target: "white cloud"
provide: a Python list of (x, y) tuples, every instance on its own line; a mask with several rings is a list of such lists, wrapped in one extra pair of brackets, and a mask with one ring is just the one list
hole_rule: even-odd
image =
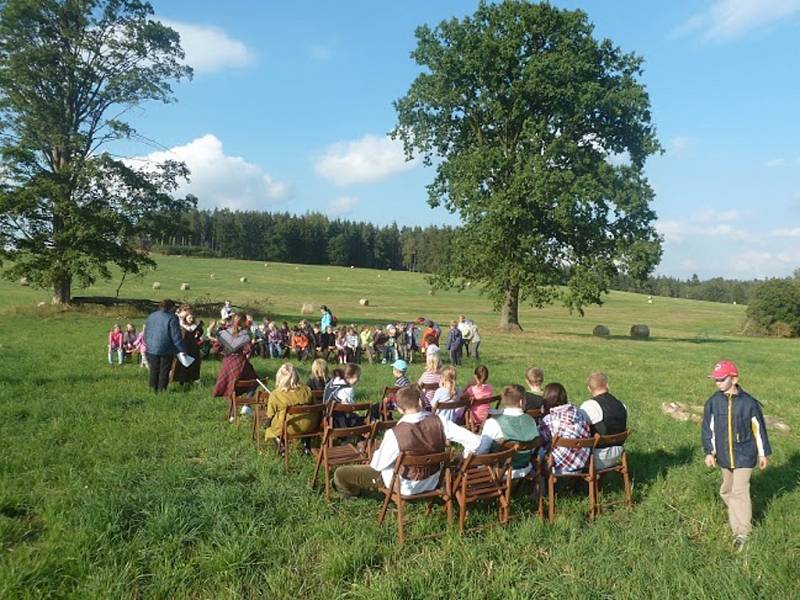
[(315, 163), (315, 172), (339, 186), (378, 181), (415, 168), (420, 162), (416, 159), (406, 162), (402, 141), (393, 140), (386, 136), (379, 136), (368, 134), (357, 140), (338, 142), (328, 147), (323, 154)]
[(796, 227), (792, 228), (784, 228), (778, 229), (772, 232), (773, 236), (781, 237), (800, 238), (800, 227)]
[(784, 166), (786, 162), (784, 158), (778, 158), (765, 161), (763, 165), (767, 168), (775, 168)]
[(326, 61), (332, 58), (333, 54), (332, 49), (327, 46), (321, 45), (312, 45), (309, 49), (309, 56), (313, 59), (321, 61)]
[(340, 216), (348, 214), (352, 211), (359, 202), (359, 198), (348, 196), (341, 196), (328, 202), (327, 207), (327, 213), (332, 216)]
[(673, 31), (673, 36), (678, 37), (697, 34), (701, 40), (711, 42), (723, 42), (735, 39), (756, 30), (765, 28), (800, 12), (800, 0), (714, 0), (710, 7), (703, 11), (694, 15)]
[(747, 250), (740, 252), (733, 256), (731, 266), (736, 273), (752, 277), (761, 277), (784, 276), (800, 263), (800, 248), (769, 251), (765, 250)]
[(671, 153), (677, 155), (681, 154), (692, 145), (693, 139), (687, 136), (680, 135), (672, 138), (669, 144)]
[(197, 195), (201, 208), (225, 207), (233, 209), (263, 209), (266, 205), (273, 204), (283, 199), (288, 195), (289, 189), (286, 183), (276, 181), (259, 166), (247, 161), (242, 157), (225, 155), (221, 140), (209, 133), (192, 141), (185, 145), (174, 147), (166, 151), (157, 151), (134, 160), (143, 160), (154, 163), (158, 163), (168, 160), (184, 161), (191, 172), (189, 183), (183, 183), (175, 195), (183, 195), (190, 193)]
[(710, 210), (706, 210), (695, 215), (690, 219), (685, 221), (671, 220), (673, 219), (660, 220), (656, 222), (656, 229), (663, 236), (665, 241), (677, 244), (681, 244), (688, 239), (697, 238), (726, 238), (730, 240), (753, 240), (752, 234), (731, 224), (731, 222), (740, 218), (740, 213), (734, 210), (722, 211), (716, 213)]
[(194, 69), (196, 73), (211, 73), (233, 68), (241, 68), (250, 65), (254, 59), (253, 54), (244, 43), (231, 37), (219, 28), (208, 26), (191, 24), (160, 18), (161, 23), (174, 29), (180, 34), (182, 47), (186, 56), (186, 63)]

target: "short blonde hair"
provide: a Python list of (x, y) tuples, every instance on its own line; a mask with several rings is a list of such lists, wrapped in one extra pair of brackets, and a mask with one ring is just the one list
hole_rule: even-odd
[(525, 377), (527, 382), (532, 385), (542, 385), (544, 377), (542, 368), (537, 367), (531, 367), (526, 370)]
[(281, 391), (289, 391), (298, 388), (300, 383), (299, 375), (295, 367), (290, 363), (284, 363), (278, 370), (276, 374), (276, 390)]
[(438, 372), (441, 366), (441, 362), (440, 358), (439, 353), (429, 353), (426, 357), (426, 371), (431, 372)]

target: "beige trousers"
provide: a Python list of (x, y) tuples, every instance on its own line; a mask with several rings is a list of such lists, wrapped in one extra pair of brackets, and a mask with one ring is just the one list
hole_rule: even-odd
[(720, 495), (728, 508), (729, 524), (734, 535), (748, 535), (752, 529), (752, 508), (750, 494), (750, 479), (753, 468), (742, 468), (730, 469), (722, 468), (722, 484), (720, 488)]

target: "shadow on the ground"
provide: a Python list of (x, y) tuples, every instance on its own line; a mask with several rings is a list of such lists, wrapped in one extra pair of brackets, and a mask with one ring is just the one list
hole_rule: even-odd
[(800, 452), (793, 452), (785, 463), (775, 466), (769, 466), (763, 471), (751, 478), (751, 496), (754, 506), (753, 520), (761, 521), (766, 515), (772, 502), (779, 497), (792, 492), (800, 486)]
[(664, 477), (670, 468), (683, 465), (689, 464), (696, 460), (695, 451), (691, 445), (683, 445), (673, 452), (660, 449), (650, 452), (641, 452), (633, 450), (628, 450), (629, 467), (632, 479), (639, 484), (649, 484), (659, 477)]

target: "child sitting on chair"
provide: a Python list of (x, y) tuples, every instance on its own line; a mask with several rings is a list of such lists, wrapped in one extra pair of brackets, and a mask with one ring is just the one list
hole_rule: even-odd
[(328, 363), (323, 358), (316, 358), (311, 365), (311, 375), (307, 382), (308, 387), (313, 391), (318, 390), (324, 390), (329, 379), (328, 368)]
[[(468, 398), (478, 400), (486, 399), (493, 395), (493, 388), (491, 384), (488, 384), (489, 372), (487, 367), (483, 365), (478, 365), (474, 371), (474, 383), (466, 388), (464, 394)], [(481, 425), (485, 422), (489, 414), (490, 406), (484, 403), (470, 408), (471, 414), (475, 422)]]
[[(392, 386), (401, 389), (410, 385), (410, 382), (406, 374), (409, 365), (403, 359), (397, 359), (392, 365), (392, 372), (394, 379)], [(373, 418), (378, 418), (378, 413), (388, 414), (391, 419), (391, 412), (397, 409), (396, 404), (396, 393), (392, 393), (383, 398), (382, 403), (382, 410), (373, 411)]]
[[(535, 420), (524, 412), (524, 389), (518, 385), (509, 385), (504, 388), (501, 399), (502, 413), (486, 420), (481, 433), (481, 443), (477, 453), (496, 452), (501, 450), (500, 443), (504, 441), (517, 442), (527, 442), (533, 440), (540, 435)], [(518, 478), (526, 476), (532, 470), (531, 451), (517, 452), (512, 459), (512, 478)]]
[[(475, 452), (481, 440), (478, 436), (451, 422), (445, 422), (421, 409), (419, 387), (409, 386), (397, 391), (397, 407), (403, 416), (395, 427), (387, 431), (380, 446), (374, 454), (369, 465), (345, 465), (336, 469), (333, 479), (335, 488), (345, 497), (359, 496), (362, 492), (377, 490), (382, 486), (390, 487), (396, 462), (402, 451), (412, 455), (420, 455), (444, 452), (446, 441), (458, 443), (463, 446), (465, 456)], [(415, 469), (399, 476), (400, 492), (404, 495), (411, 495), (433, 490), (439, 485), (439, 469), (430, 474), (424, 469)]]
[(526, 382), (530, 391), (525, 392), (525, 410), (539, 409), (543, 409), (543, 392), (542, 388), (543, 380), (543, 370), (538, 367), (531, 367), (526, 370), (525, 375)]
[[(591, 437), (589, 421), (583, 412), (568, 402), (566, 390), (560, 383), (550, 383), (545, 387), (543, 396), (544, 406), (547, 412), (541, 421), (540, 430), (544, 445), (549, 445), (554, 438), (579, 439)], [(590, 448), (577, 448), (557, 447), (552, 450), (554, 473), (559, 473), (579, 471), (585, 467), (590, 457)]]
[[(431, 408), (435, 411), (439, 402), (454, 402), (459, 400), (461, 396), (461, 390), (457, 384), (457, 376), (456, 369), (452, 366), (446, 366), (441, 371), (441, 378), (439, 382), (439, 387), (434, 393), (431, 403)], [(443, 420), (459, 423), (463, 421), (463, 416), (464, 410), (463, 409), (443, 409), (434, 413)]]

